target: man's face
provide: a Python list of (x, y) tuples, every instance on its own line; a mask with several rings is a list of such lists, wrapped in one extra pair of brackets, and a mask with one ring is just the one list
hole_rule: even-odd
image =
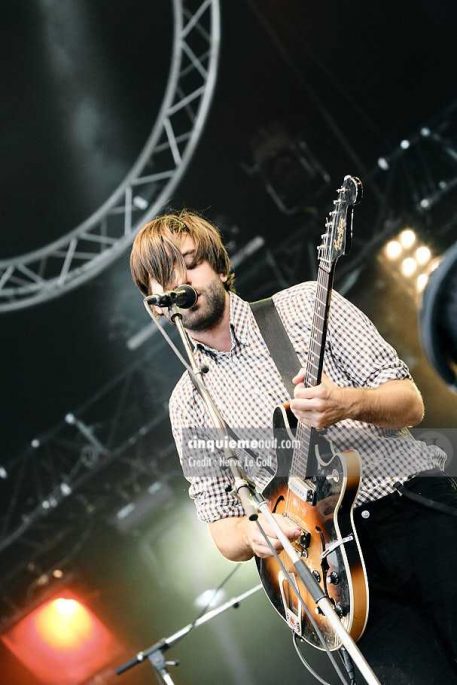
[[(202, 331), (210, 329), (216, 325), (222, 318), (228, 298), (228, 294), (223, 285), (228, 278), (221, 274), (217, 274), (209, 264), (205, 261), (195, 264), (195, 250), (194, 241), (189, 237), (185, 237), (180, 244), (180, 250), (185, 262), (186, 268), (185, 273), (177, 272), (173, 281), (164, 288), (158, 282), (151, 278), (151, 288), (153, 293), (161, 293), (165, 290), (171, 290), (182, 284), (187, 284), (193, 287), (198, 294), (198, 300), (192, 308), (181, 311), (184, 327), (190, 331)], [(163, 314), (168, 310), (156, 308)]]

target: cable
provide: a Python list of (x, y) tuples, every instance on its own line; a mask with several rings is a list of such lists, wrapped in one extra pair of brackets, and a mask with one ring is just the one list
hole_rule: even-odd
[(294, 647), (300, 660), (314, 678), (316, 678), (323, 685), (331, 685), (327, 681), (323, 680), (313, 669), (301, 653), (298, 646), (298, 635), (293, 631), (292, 636)]
[(356, 685), (356, 681), (354, 667), (352, 660), (346, 649), (342, 646), (338, 651), (341, 659), (342, 660), (350, 679), (350, 685)]

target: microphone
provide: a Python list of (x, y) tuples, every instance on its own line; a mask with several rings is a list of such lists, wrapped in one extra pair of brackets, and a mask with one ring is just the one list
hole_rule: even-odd
[(148, 305), (155, 305), (161, 307), (168, 307), (175, 305), (182, 309), (187, 309), (193, 307), (197, 301), (198, 297), (197, 292), (191, 286), (184, 284), (173, 290), (159, 294), (153, 294), (144, 298), (144, 301), (148, 303)]

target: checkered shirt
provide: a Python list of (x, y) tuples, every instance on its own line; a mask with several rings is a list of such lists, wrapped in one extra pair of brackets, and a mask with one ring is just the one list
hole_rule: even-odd
[[(247, 436), (249, 440), (273, 436), (271, 418), (275, 407), (288, 399), (288, 393), (263, 339), (248, 303), (230, 292), (230, 324), (232, 344), (230, 351), (222, 352), (198, 343), (196, 347), (197, 362), (209, 368), (204, 377), (205, 383), (223, 418), (239, 437)], [(361, 455), (363, 476), (356, 504), (361, 504), (392, 492), (394, 482), (407, 480), (416, 473), (434, 468), (443, 468), (446, 456), (440, 448), (415, 440), (407, 429), (385, 429), (361, 421), (343, 420), (327, 429), (326, 436), (337, 450), (354, 449)], [(335, 291), (332, 296), (324, 360), (324, 371), (338, 386), (375, 388), (389, 380), (411, 378), (408, 368), (365, 315)], [(184, 474), (190, 483), (189, 493), (196, 505), (198, 517), (207, 523), (230, 516), (242, 516), (244, 512), (238, 498), (227, 490), (232, 480), (229, 469), (214, 460), (201, 459), (202, 453), (193, 448), (192, 438), (203, 436), (214, 437), (206, 408), (186, 370), (173, 391), (169, 404), (172, 429)], [(306, 362), (316, 287), (315, 282), (306, 282), (274, 294), (273, 300), (303, 368)], [(276, 466), (275, 450), (266, 448), (263, 452), (260, 465), (244, 453), (246, 471), (262, 491), (271, 479)], [(237, 450), (241, 458), (244, 450)], [(267, 462), (273, 469), (264, 466)]]

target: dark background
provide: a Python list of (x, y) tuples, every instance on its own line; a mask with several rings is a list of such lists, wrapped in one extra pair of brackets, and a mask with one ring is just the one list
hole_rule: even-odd
[[(426, 0), (378, 1), (225, 0), (222, 4), (222, 42), (218, 78), (212, 106), (197, 150), (169, 205), (195, 208), (223, 225), (239, 247), (258, 234), (273, 248), (287, 241), (310, 210), (322, 224), (329, 207), (306, 203), (293, 217), (282, 214), (268, 196), (259, 175), (249, 173), (258, 136), (278, 123), (293, 136), (303, 139), (330, 176), (329, 199), (347, 172), (367, 179), (365, 201), (356, 215), (355, 231), (361, 233), (373, 223), (378, 206), (370, 179), (378, 157), (388, 154), (422, 125), (438, 117), (455, 99), (455, 49), (456, 3)], [(166, 0), (5, 1), (2, 7), (1, 42), (0, 213), (2, 225), (1, 258), (31, 251), (66, 233), (95, 210), (114, 191), (136, 159), (155, 120), (167, 79), (172, 31), (171, 6)], [(2, 437), (0, 464), (11, 465), (32, 440), (60, 422), (135, 359), (125, 342), (146, 323), (141, 300), (129, 278), (127, 253), (98, 277), (63, 297), (29, 309), (1, 315), (2, 391), (0, 398)], [(161, 535), (163, 547), (173, 546), (173, 537), (165, 538), (170, 522), (155, 514), (146, 533), (109, 544), (101, 531), (87, 543), (84, 584), (105, 595), (103, 605), (134, 651), (192, 619), (191, 597), (219, 580), (229, 568), (204, 541), (203, 561), (181, 577), (182, 569), (166, 584), (172, 596), (165, 605), (163, 583), (145, 557), (146, 541)], [(287, 654), (291, 664), (287, 682), (305, 682), (284, 630), (259, 596), (251, 601), (261, 621), (245, 605), (243, 617), (228, 619), (226, 637), (222, 628), (214, 629), (210, 650), (205, 639), (186, 650), (176, 682), (274, 682), (281, 672), (273, 655)], [(348, 296), (370, 316), (410, 365), (427, 404), (426, 429), (453, 428), (457, 400), (431, 368), (421, 350), (416, 323), (417, 307), (397, 283), (386, 283), (380, 274), (373, 252)], [(193, 523), (191, 508), (185, 501), (185, 483), (177, 477), (174, 486), (188, 536), (206, 540), (204, 530)], [(278, 646), (257, 663), (258, 643), (253, 636), (264, 621)], [(453, 243), (454, 235), (435, 236), (426, 235), (441, 250)], [(222, 653), (225, 681), (208, 652)], [(34, 682), (13, 670), (7, 685)], [(179, 369), (169, 358), (170, 389)], [(8, 480), (0, 483), (2, 498), (11, 496)], [(234, 661), (246, 664), (243, 674), (227, 665)], [(252, 297), (248, 284), (239, 286), (241, 295)], [(175, 545), (191, 556), (191, 545)], [(185, 583), (182, 596), (172, 583)], [(252, 570), (240, 572), (253, 582)], [(149, 673), (137, 682), (153, 682)], [(301, 278), (313, 277), (305, 266)]]

